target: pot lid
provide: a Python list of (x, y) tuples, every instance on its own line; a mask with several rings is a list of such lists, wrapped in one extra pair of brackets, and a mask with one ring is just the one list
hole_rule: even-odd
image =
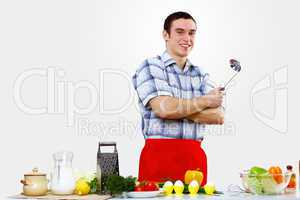
[(46, 174), (45, 173), (41, 173), (39, 172), (37, 167), (36, 167), (32, 169), (32, 172), (25, 174), (23, 175), (26, 176), (46, 176)]

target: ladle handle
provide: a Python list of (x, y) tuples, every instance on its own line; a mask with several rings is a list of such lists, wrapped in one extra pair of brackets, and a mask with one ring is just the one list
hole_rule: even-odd
[(238, 73), (237, 71), (229, 80), (230, 81), (226, 81), (228, 82), (219, 90), (224, 91), (227, 86), (233, 79)]

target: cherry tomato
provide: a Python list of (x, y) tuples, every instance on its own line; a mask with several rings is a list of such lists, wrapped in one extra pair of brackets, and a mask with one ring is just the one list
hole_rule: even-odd
[(144, 191), (155, 191), (159, 190), (159, 188), (156, 183), (152, 182), (147, 182), (144, 187)]
[(143, 186), (135, 186), (134, 191), (140, 192), (145, 190), (144, 189)]

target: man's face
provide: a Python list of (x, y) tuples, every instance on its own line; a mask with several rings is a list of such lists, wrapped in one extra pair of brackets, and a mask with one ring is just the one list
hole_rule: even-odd
[(181, 18), (181, 19), (174, 20), (171, 25), (170, 31), (170, 35), (164, 30), (163, 36), (167, 44), (167, 49), (174, 55), (180, 57), (187, 57), (191, 50), (193, 49), (196, 30), (196, 26), (195, 22), (191, 19), (185, 19)]

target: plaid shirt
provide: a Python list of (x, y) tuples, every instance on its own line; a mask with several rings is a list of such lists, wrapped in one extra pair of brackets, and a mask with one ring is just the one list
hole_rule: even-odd
[(208, 75), (200, 68), (193, 65), (188, 59), (183, 70), (178, 67), (174, 59), (165, 51), (162, 55), (152, 58), (146, 59), (137, 70), (133, 77), (133, 83), (139, 99), (139, 103), (142, 119), (142, 131), (145, 138), (176, 138), (200, 140), (203, 139), (203, 133), (205, 126), (187, 119), (170, 120), (159, 118), (151, 109), (148, 104), (151, 99), (157, 96), (164, 95), (170, 96), (183, 99), (191, 99), (194, 97), (198, 97), (206, 94), (210, 87), (206, 82)]

